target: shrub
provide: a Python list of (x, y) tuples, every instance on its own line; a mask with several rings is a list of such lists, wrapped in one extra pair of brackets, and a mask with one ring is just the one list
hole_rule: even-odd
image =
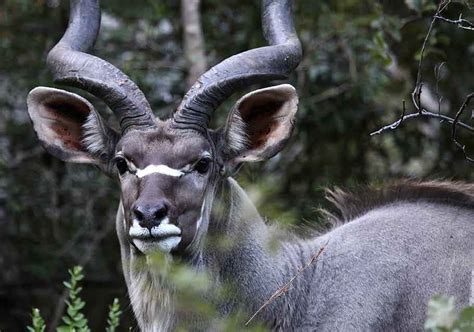
[[(90, 332), (90, 328), (88, 326), (88, 321), (82, 311), (86, 304), (80, 297), (79, 294), (83, 289), (79, 285), (80, 281), (84, 278), (83, 269), (81, 266), (74, 266), (72, 269), (68, 270), (71, 280), (62, 282), (69, 291), (68, 299), (65, 301), (67, 305), (66, 312), (62, 317), (63, 324), (57, 328), (57, 332)], [(105, 332), (115, 332), (119, 325), (119, 321), (121, 313), (119, 301), (116, 297), (113, 302), (109, 307), (109, 312), (107, 321), (108, 325)], [(32, 326), (28, 326), (28, 332), (44, 332), (46, 328), (45, 322), (40, 313), (39, 309), (35, 308), (32, 311)]]

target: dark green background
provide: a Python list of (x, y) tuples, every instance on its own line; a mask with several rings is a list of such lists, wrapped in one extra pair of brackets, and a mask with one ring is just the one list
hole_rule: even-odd
[[(407, 111), (412, 111), (410, 95), (416, 81), (417, 59), (436, 5), (428, 0), (382, 1), (339, 0), (335, 1), (297, 0), (295, 8), (296, 26), (303, 44), (304, 60), (290, 79), (301, 97), (294, 135), (284, 151), (266, 163), (246, 165), (237, 178), (267, 218), (281, 223), (309, 225), (322, 222), (318, 208), (333, 209), (324, 199), (324, 188), (333, 186), (352, 187), (369, 183), (379, 184), (402, 177), (473, 180), (473, 166), (465, 161), (450, 139), (450, 126), (435, 120), (420, 119), (401, 126), (395, 131), (371, 138), (369, 133), (399, 117), (403, 99), (407, 100)], [(115, 295), (121, 298), (127, 322), (124, 326), (133, 325), (121, 271), (118, 246), (113, 224), (119, 193), (118, 184), (90, 166), (66, 164), (50, 156), (39, 147), (26, 111), (26, 94), (37, 85), (54, 86), (45, 65), (45, 56), (64, 31), (68, 16), (66, 0), (4, 0), (0, 5), (0, 271), (0, 331), (21, 331), (28, 322), (31, 307), (39, 307), (49, 323), (62, 293), (61, 281), (67, 278), (67, 268), (79, 263), (85, 265), (84, 297), (87, 303), (86, 313), (94, 331), (104, 325), (107, 308)], [(182, 51), (179, 1), (135, 1), (103, 0), (104, 24), (94, 53), (112, 62), (132, 77), (144, 91), (157, 115), (166, 116), (176, 107), (185, 91), (186, 65)], [(438, 100), (436, 93), (443, 96), (443, 112), (453, 116), (467, 94), (474, 90), (474, 33), (440, 21), (435, 26), (426, 48), (422, 74), (426, 96), (431, 92), (433, 102)], [(209, 64), (213, 64), (235, 53), (265, 44), (261, 34), (258, 1), (240, 0), (204, 0), (202, 10), (206, 53)], [(455, 19), (461, 13), (470, 20), (474, 14), (465, 1), (450, 4), (444, 15)], [(214, 124), (222, 124), (228, 110), (240, 93), (222, 106)], [(445, 61), (438, 81), (434, 76), (434, 67)], [(467, 146), (473, 145), (472, 134), (462, 137)], [(87, 96), (98, 108), (104, 108), (101, 102)]]

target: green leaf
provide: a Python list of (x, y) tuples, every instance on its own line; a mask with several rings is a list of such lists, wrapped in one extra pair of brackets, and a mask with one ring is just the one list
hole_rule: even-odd
[(457, 330), (460, 332), (470, 332), (474, 331), (474, 306), (470, 306), (462, 310), (460, 314), (458, 319), (455, 324), (455, 330)]
[(120, 306), (119, 302), (117, 298), (114, 298), (113, 302), (109, 307), (109, 312), (107, 321), (108, 325), (107, 329), (106, 327), (106, 332), (115, 332), (119, 325), (119, 320), (121, 313)]
[(87, 324), (88, 322), (81, 310), (85, 307), (85, 303), (78, 295), (82, 289), (79, 285), (79, 281), (83, 279), (84, 277), (81, 266), (76, 266), (69, 270), (70, 278), (69, 282), (65, 281), (64, 286), (69, 289), (69, 299), (64, 301), (67, 304), (66, 313), (62, 318), (62, 321), (67, 325), (60, 327), (66, 331), (78, 332), (79, 331), (89, 331)]
[(67, 326), (60, 326), (55, 330), (58, 332), (72, 332), (73, 330), (73, 329)]
[(32, 311), (32, 326), (27, 326), (28, 331), (33, 332), (44, 332), (46, 328), (46, 326), (44, 320), (41, 315), (39, 309), (35, 308)]
[(67, 312), (70, 317), (74, 317), (78, 314), (78, 310), (76, 310), (73, 306), (69, 306), (67, 309)]

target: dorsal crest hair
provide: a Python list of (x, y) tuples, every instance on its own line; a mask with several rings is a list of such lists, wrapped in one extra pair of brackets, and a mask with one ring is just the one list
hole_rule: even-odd
[(474, 185), (462, 182), (434, 181), (426, 181), (402, 180), (383, 186), (369, 186), (361, 187), (351, 191), (346, 191), (339, 188), (330, 189), (326, 190), (326, 197), (337, 209), (336, 223), (348, 222), (366, 213), (371, 210), (382, 206), (399, 202), (413, 202), (420, 201), (462, 206), (474, 208)]

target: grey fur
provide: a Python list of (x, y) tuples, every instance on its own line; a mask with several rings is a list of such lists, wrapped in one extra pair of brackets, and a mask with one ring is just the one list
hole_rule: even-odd
[[(203, 249), (199, 268), (208, 271), (216, 283), (224, 284), (230, 282), (238, 287), (235, 301), (220, 302), (220, 311), (226, 315), (244, 307), (249, 315), (254, 312), (297, 272), (321, 247), (325, 248), (318, 260), (301, 274), (293, 283), (289, 291), (266, 307), (257, 317), (273, 330), (292, 331), (405, 331), (422, 330), (425, 317), (427, 300), (435, 294), (455, 295), (457, 308), (468, 305), (471, 285), (471, 274), (474, 264), (474, 224), (472, 220), (473, 207), (425, 201), (422, 196), (418, 201), (397, 201), (377, 207), (348, 223), (314, 239), (288, 239), (283, 237), (277, 250), (273, 250), (274, 242), (280, 235), (272, 228), (265, 224), (249, 199), (235, 181), (229, 178), (224, 185), (228, 191), (226, 213), (212, 213), (208, 234), (225, 233), (227, 237), (234, 239), (233, 245), (224, 251), (208, 248)], [(135, 278), (128, 267), (132, 258), (123, 245), (126, 241), (121, 230), (123, 223), (119, 216), (117, 226), (122, 249), (125, 276), (131, 293), (136, 291), (129, 281)], [(151, 322), (146, 320), (140, 324), (144, 331), (163, 331), (169, 329), (169, 325), (145, 325)], [(156, 314), (168, 314), (166, 322), (179, 320), (168, 307), (163, 305)], [(157, 301), (152, 292), (142, 292), (138, 300), (148, 304)], [(150, 273), (142, 269), (141, 274)], [(132, 302), (136, 310), (137, 303)]]
[(228, 148), (233, 152), (237, 152), (243, 150), (248, 147), (249, 143), (249, 139), (248, 135), (246, 131), (246, 124), (243, 120), (239, 112), (234, 112), (230, 119), (233, 123), (232, 129), (228, 131), (228, 136), (227, 140), (228, 144)]
[[(82, 125), (83, 131), (82, 143), (88, 152), (95, 158), (105, 164), (114, 156), (114, 148), (119, 138), (119, 134), (102, 122), (104, 121), (95, 110), (90, 113), (85, 123)], [(111, 166), (113, 165), (107, 165), (109, 169), (104, 169), (107, 173), (112, 173)]]

